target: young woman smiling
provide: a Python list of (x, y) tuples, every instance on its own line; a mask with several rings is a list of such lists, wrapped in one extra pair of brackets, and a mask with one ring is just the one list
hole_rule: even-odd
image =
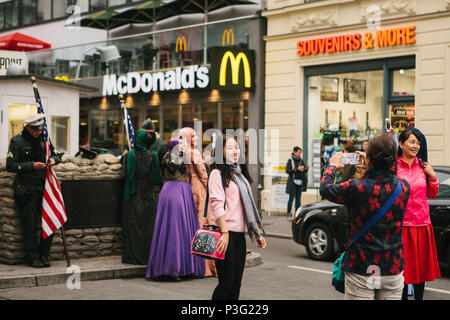
[(411, 129), (407, 129), (399, 135), (399, 143), (397, 163), (397, 176), (406, 180), (409, 184), (411, 189), (409, 199), (406, 208), (403, 223), (403, 238), (405, 265), (404, 273), (405, 285), (402, 298), (407, 301), (407, 284), (414, 284), (415, 300), (422, 300), (424, 291), (425, 282), (432, 281), (436, 278), (441, 276), (438, 263), (437, 256), (434, 233), (431, 223), (427, 197), (431, 198), (435, 198), (438, 192), (439, 184), (436, 174), (430, 164), (421, 160), (417, 156), (420, 149), (420, 137), (418, 133)]
[(211, 213), (214, 224), (220, 227), (222, 234), (217, 247), (219, 253), (225, 253), (225, 260), (216, 260), (216, 265), (219, 283), (212, 296), (212, 300), (238, 300), (240, 293), (240, 288), (246, 260), (246, 249), (245, 230), (246, 226), (251, 239), (256, 241), (259, 248), (265, 248), (264, 229), (254, 201), (250, 185), (252, 181), (246, 164), (243, 164), (241, 150), (237, 141), (233, 136), (225, 136), (217, 147), (223, 149), (223, 159), (213, 165), (208, 184)]

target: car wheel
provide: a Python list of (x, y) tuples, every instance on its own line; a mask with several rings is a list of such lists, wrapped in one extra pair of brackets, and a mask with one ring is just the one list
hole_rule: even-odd
[(310, 257), (315, 260), (330, 261), (334, 254), (334, 247), (333, 238), (331, 233), (329, 229), (325, 224), (321, 223), (313, 223), (308, 229), (306, 235), (306, 239), (305, 244), (307, 252)]

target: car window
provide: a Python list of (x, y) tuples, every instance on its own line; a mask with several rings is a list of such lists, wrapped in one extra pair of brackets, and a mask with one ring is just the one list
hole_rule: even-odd
[(436, 198), (450, 198), (450, 173), (446, 173), (438, 171), (436, 171), (439, 183), (439, 188), (438, 193)]

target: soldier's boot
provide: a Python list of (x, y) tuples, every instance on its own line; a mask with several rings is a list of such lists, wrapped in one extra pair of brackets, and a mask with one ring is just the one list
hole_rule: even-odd
[(51, 265), (49, 260), (47, 256), (41, 256), (40, 259), (42, 263), (44, 266), (45, 267), (50, 267)]
[(36, 268), (43, 268), (44, 266), (43, 262), (39, 259), (34, 259), (36, 260), (33, 260), (30, 264), (31, 267)]

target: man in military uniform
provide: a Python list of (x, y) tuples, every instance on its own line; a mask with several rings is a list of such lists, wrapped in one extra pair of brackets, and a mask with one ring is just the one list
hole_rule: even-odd
[(49, 267), (50, 263), (48, 258), (53, 237), (53, 234), (46, 239), (37, 240), (37, 222), (40, 221), (42, 214), (42, 205), (46, 174), (46, 168), (57, 164), (61, 161), (60, 157), (55, 152), (53, 146), (50, 147), (51, 151), (51, 157), (46, 164), (46, 157), (44, 141), (42, 133), (44, 126), (44, 114), (36, 114), (25, 119), (25, 126), (22, 132), (11, 139), (7, 159), (6, 167), (9, 172), (17, 173), (13, 184), (15, 201), (19, 209), (23, 230), (26, 254), (29, 260), (30, 265), (35, 268)]

